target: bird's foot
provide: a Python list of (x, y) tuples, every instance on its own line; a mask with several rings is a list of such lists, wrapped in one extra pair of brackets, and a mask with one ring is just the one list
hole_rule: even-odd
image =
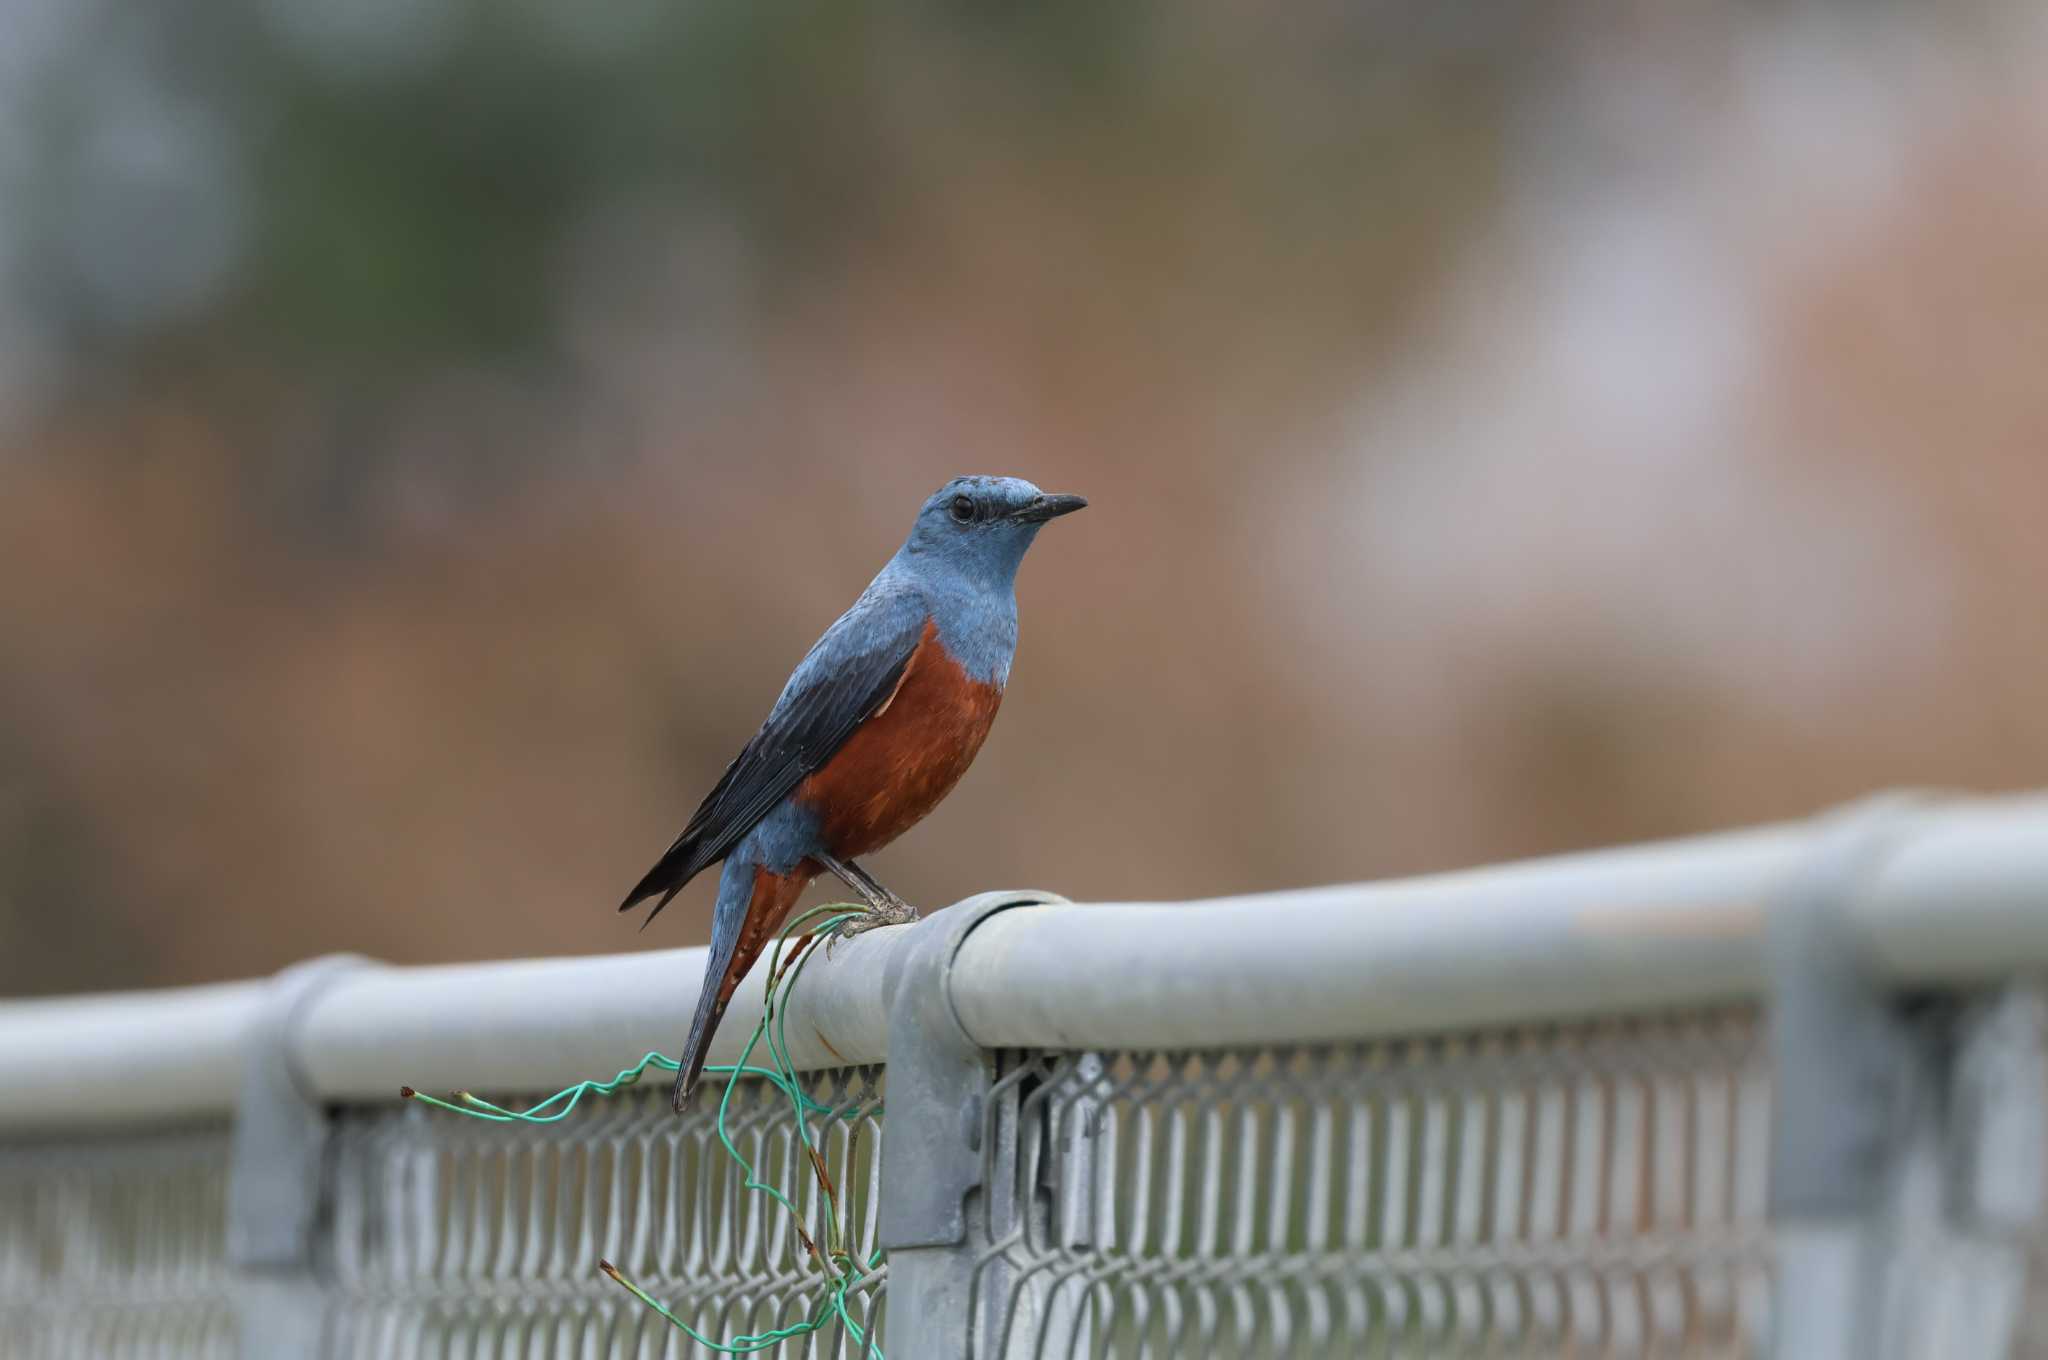
[(882, 927), (912, 923), (920, 919), (917, 911), (901, 898), (890, 903), (873, 905), (866, 912), (853, 915), (839, 925), (827, 942), (828, 958), (833, 947), (839, 940), (848, 939)]
[(869, 904), (865, 914), (847, 922), (836, 933), (841, 939), (886, 926), (904, 926), (918, 919), (918, 909), (892, 893), (858, 863), (819, 853), (816, 861)]

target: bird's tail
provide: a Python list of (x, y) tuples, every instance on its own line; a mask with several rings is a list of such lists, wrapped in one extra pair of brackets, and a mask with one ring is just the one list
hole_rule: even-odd
[(716, 904), (710, 955), (690, 1033), (679, 1057), (680, 1064), (673, 1100), (678, 1114), (688, 1108), (704, 1067), (708, 1046), (738, 984), (768, 944), (808, 884), (810, 878), (797, 869), (784, 876), (737, 858), (725, 861)]

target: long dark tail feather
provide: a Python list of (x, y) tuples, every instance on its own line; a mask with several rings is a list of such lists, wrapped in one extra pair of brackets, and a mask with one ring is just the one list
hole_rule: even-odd
[(679, 1057), (679, 1071), (672, 1095), (674, 1110), (680, 1114), (688, 1109), (706, 1062), (708, 1045), (729, 1002), (733, 987), (752, 960), (741, 961), (735, 957), (740, 932), (735, 931), (723, 943), (715, 939), (689, 1034)]
[(672, 1096), (677, 1113), (686, 1111), (700, 1080), (710, 1042), (741, 979), (756, 962), (810, 880), (805, 874), (778, 875), (757, 869), (751, 863), (728, 861), (721, 879), (709, 959), (690, 1032), (679, 1057), (679, 1072)]

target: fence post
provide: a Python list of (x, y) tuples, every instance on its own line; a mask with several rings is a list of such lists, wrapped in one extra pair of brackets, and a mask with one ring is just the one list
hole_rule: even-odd
[(314, 1246), (321, 1227), (325, 1185), (324, 1163), (329, 1124), (324, 1107), (298, 1072), (291, 1046), (299, 1018), (320, 992), (339, 978), (366, 965), (358, 956), (332, 955), (299, 963), (277, 974), (252, 1020), (233, 1128), (229, 1168), (226, 1255), (234, 1276), (243, 1356), (318, 1357), (326, 1313), (314, 1270)]
[(969, 1239), (968, 1199), (979, 1190), (985, 1197), (990, 1177), (1012, 1175), (1014, 1167), (999, 1164), (1015, 1155), (1015, 1140), (992, 1137), (987, 1098), (994, 1080), (994, 1055), (978, 1046), (959, 1022), (949, 989), (954, 961), (967, 936), (990, 916), (1005, 909), (1062, 901), (1056, 894), (1018, 891), (981, 894), (963, 901), (912, 927), (911, 942), (893, 957), (884, 983), (890, 1006), (878, 1236), (887, 1253), (889, 1276), (885, 1350), (920, 1360), (966, 1360), (977, 1351), (971, 1332), (978, 1242)]
[(1845, 810), (1822, 832), (1814, 855), (1770, 906), (1766, 935), (1771, 1031), (1776, 1083), (1769, 1211), (1777, 1246), (1777, 1276), (1771, 1353), (1781, 1360), (1875, 1360), (1897, 1354), (1897, 1300), (1886, 1298), (1893, 1249), (1888, 1210), (1909, 1164), (1924, 1160), (1935, 1065), (1928, 1043), (1899, 1014), (1854, 935), (1848, 909), (1911, 825), (1912, 800), (1886, 798)]

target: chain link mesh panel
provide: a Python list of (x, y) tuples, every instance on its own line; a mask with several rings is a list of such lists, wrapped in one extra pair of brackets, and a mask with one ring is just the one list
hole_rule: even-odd
[[(1964, 1005), (1954, 1084), (1934, 1110), (1920, 1113), (1943, 1124), (1949, 1151), (1943, 1184), (1919, 1187), (1923, 1201), (1936, 1201), (1937, 1209), (1918, 1216), (1936, 1231), (1923, 1233), (1894, 1268), (1899, 1292), (1912, 1292), (1921, 1302), (1919, 1324), (1951, 1322), (1949, 1336), (1961, 1331), (1984, 1352), (2009, 1360), (2048, 1360), (2048, 977), (2017, 980)], [(1970, 1320), (1963, 1329), (1952, 1326), (1956, 1317)]]
[(980, 1205), (975, 1327), (982, 1355), (1079, 1357), (1752, 1356), (1762, 1347), (1770, 1278), (1765, 1209), (1770, 1090), (1756, 1017), (1748, 1012), (1522, 1031), (1481, 1037), (1238, 1053), (1009, 1054), (984, 1132), (990, 1186)]
[[(968, 1205), (977, 1254), (973, 1332), (979, 1357), (1752, 1356), (1761, 1348), (1771, 1278), (1765, 1219), (1770, 1076), (1753, 1013), (1731, 1012), (1412, 1041), (1231, 1053), (1006, 1053), (980, 1128), (987, 1183)], [(604, 1256), (709, 1335), (725, 1338), (787, 1325), (813, 1312), (828, 1278), (779, 1206), (749, 1190), (717, 1141), (709, 1108), (678, 1121), (658, 1090), (593, 1101), (554, 1126), (494, 1125), (402, 1105), (341, 1111), (330, 1153), (332, 1219), (324, 1230), (317, 1274), (329, 1300), (329, 1357), (635, 1357), (708, 1355), (597, 1273)], [(223, 1254), (227, 1137), (210, 1132), (0, 1146), (0, 1356), (231, 1357), (236, 1336)], [(867, 1070), (812, 1075), (811, 1095), (852, 1115), (810, 1123), (844, 1210), (846, 1246), (864, 1260), (874, 1251), (879, 1203), (880, 1075)], [(811, 1240), (829, 1247), (819, 1179), (794, 1138), (788, 1099), (763, 1082), (736, 1091), (727, 1124), (758, 1177), (800, 1207)], [(766, 1352), (780, 1356), (857, 1356), (852, 1339), (833, 1327)], [(886, 1270), (852, 1301), (863, 1326), (880, 1327)]]
[[(765, 1082), (747, 1081), (733, 1093), (726, 1128), (757, 1177), (802, 1211), (809, 1243), (771, 1197), (746, 1189), (713, 1126), (721, 1085), (711, 1082), (688, 1118), (675, 1117), (663, 1089), (586, 1102), (568, 1119), (546, 1126), (491, 1124), (413, 1107), (343, 1113), (332, 1153), (336, 1220), (322, 1274), (333, 1301), (328, 1353), (335, 1360), (393, 1360), (412, 1356), (517, 1357), (528, 1360), (711, 1356), (598, 1272), (603, 1257), (706, 1335), (723, 1340), (785, 1327), (816, 1314), (829, 1289), (828, 1273), (809, 1249), (830, 1250), (823, 1190), (797, 1139), (788, 1098)], [(809, 1119), (812, 1137), (840, 1199), (846, 1247), (864, 1264), (876, 1249), (881, 1089), (877, 1070), (851, 1070), (807, 1077), (808, 1096), (849, 1116)], [(834, 1324), (760, 1353), (778, 1357), (853, 1357), (862, 1349)], [(880, 1325), (886, 1276), (878, 1273), (849, 1298), (849, 1311), (864, 1329)]]
[(0, 1355), (10, 1360), (232, 1360), (238, 1344), (224, 1249), (228, 1138), (224, 1128), (185, 1132), (0, 1144)]

